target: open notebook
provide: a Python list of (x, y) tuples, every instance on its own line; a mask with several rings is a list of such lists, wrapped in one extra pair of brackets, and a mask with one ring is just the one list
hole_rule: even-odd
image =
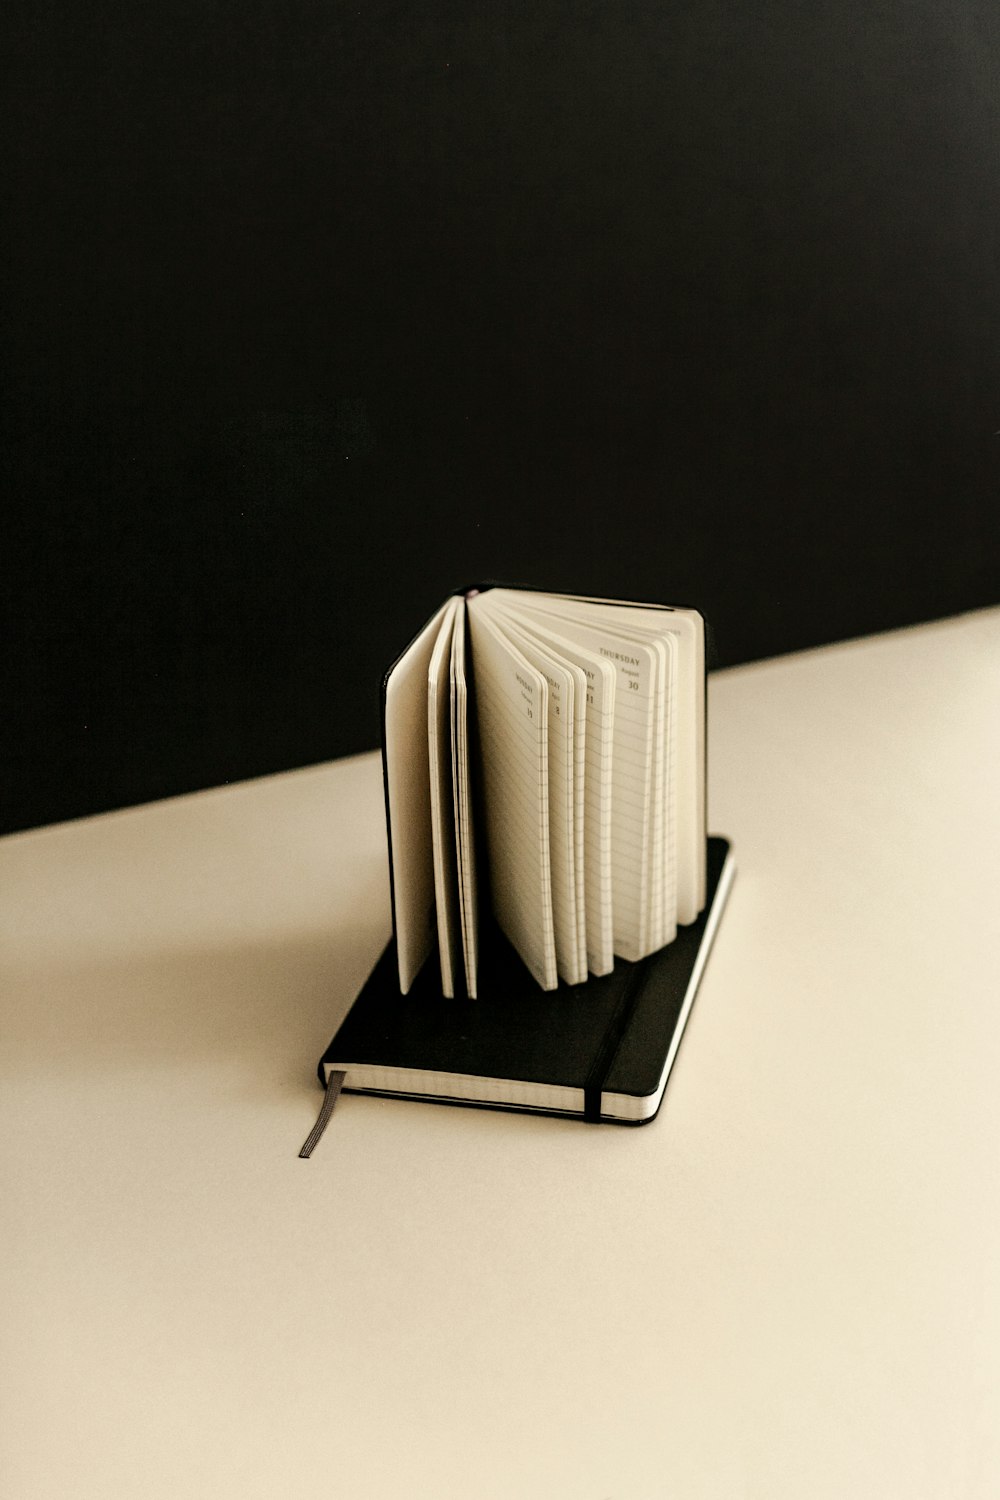
[(383, 751), (394, 937), (320, 1063), (321, 1081), (335, 1088), (639, 1123), (655, 1115), (728, 891), (733, 869), (726, 841), (705, 837), (705, 627), (697, 610), (631, 604), (483, 585), (448, 599), (386, 674), (383, 697)]
[(386, 675), (383, 736), (394, 920), (400, 987), (405, 994), (436, 946), (443, 994), (478, 994), (480, 911), (487, 907), (542, 989), (610, 973), (615, 956), (635, 961), (673, 941), (678, 925), (693, 922), (705, 904), (705, 724), (703, 620), (694, 610), (630, 605), (495, 587), (468, 591), (447, 601)]

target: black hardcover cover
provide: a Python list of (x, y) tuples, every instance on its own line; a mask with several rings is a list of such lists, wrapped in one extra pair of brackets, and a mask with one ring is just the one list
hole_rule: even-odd
[(542, 991), (498, 929), (487, 934), (481, 955), (479, 999), (442, 997), (436, 954), (432, 954), (406, 997), (399, 992), (394, 941), (386, 948), (319, 1064), (319, 1079), (325, 1086), (329, 1070), (346, 1071), (345, 1091), (556, 1114), (623, 1123), (644, 1123), (655, 1116), (734, 872), (728, 841), (713, 836), (708, 842), (708, 890), (705, 910), (694, 924), (679, 928), (675, 942), (634, 964), (618, 958), (611, 974), (550, 992)]

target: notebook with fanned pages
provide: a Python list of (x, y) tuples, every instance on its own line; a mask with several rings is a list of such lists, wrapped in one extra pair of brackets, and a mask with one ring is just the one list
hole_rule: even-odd
[(706, 837), (705, 626), (695, 609), (483, 585), (459, 591), (441, 606), (385, 675), (383, 687), (383, 752), (393, 937), (319, 1064), (330, 1113), (338, 1090), (638, 1124), (657, 1113), (731, 883), (734, 868), (726, 840)]

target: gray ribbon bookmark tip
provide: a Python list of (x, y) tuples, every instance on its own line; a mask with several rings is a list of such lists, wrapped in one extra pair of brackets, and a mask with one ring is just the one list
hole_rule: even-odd
[(315, 1123), (298, 1154), (301, 1159), (309, 1158), (324, 1132), (344, 1083), (347, 1074), (343, 1071), (331, 1071), (327, 1080), (326, 1090), (320, 1111)]

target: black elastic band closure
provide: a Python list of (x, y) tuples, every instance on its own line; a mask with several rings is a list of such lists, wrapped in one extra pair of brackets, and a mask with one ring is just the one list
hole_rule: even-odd
[(298, 1154), (301, 1159), (308, 1159), (322, 1135), (328, 1123), (347, 1074), (343, 1071), (332, 1070), (328, 1077), (324, 1098), (316, 1121)]
[(628, 1028), (642, 988), (641, 981), (645, 964), (641, 960), (631, 965), (631, 972), (617, 1005), (609, 1021), (602, 1040), (584, 1084), (584, 1121), (598, 1123), (601, 1118), (601, 1103), (605, 1082), (615, 1059), (621, 1040)]

